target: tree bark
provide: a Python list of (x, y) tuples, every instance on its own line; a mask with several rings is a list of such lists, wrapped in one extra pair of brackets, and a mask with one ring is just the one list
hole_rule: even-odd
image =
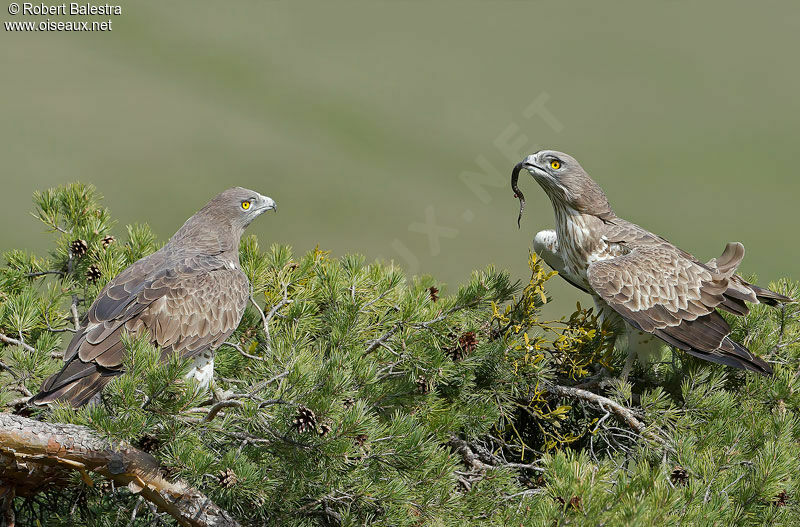
[(153, 456), (124, 443), (113, 443), (100, 437), (91, 429), (78, 425), (46, 423), (7, 413), (0, 413), (0, 496), (25, 495), (30, 495), (48, 488), (62, 486), (68, 482), (68, 470), (77, 470), (87, 484), (93, 485), (89, 472), (94, 472), (115, 481), (119, 485), (124, 485), (175, 518), (181, 525), (189, 527), (238, 527), (239, 523), (202, 493), (182, 481), (168, 482), (161, 474), (158, 461)]

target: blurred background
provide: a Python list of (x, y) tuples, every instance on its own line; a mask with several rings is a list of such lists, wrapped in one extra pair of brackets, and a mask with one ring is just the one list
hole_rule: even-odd
[[(0, 249), (43, 250), (50, 238), (29, 213), (33, 191), (77, 180), (96, 184), (119, 225), (147, 221), (163, 241), (215, 193), (237, 184), (274, 197), (281, 209), (250, 227), (265, 247), (274, 241), (292, 245), (299, 254), (317, 245), (338, 255), (353, 252), (394, 262), (413, 273), (434, 275), (453, 290), (474, 269), (493, 263), (527, 280), (526, 257), (535, 231), (553, 226), (550, 202), (528, 175), (520, 181), (529, 203), (519, 231), (516, 224), (517, 204), (509, 185), (511, 167), (526, 154), (545, 147), (571, 152), (604, 188), (617, 214), (661, 234), (704, 260), (720, 255), (727, 241), (742, 241), (749, 250), (741, 269), (765, 282), (784, 276), (799, 278), (797, 140), (800, 135), (800, 70), (797, 66), (800, 5), (736, 2), (574, 2), (301, 3), (253, 1), (141, 1), (125, 3), (121, 16), (96, 16), (87, 20), (113, 20), (111, 33), (2, 32), (0, 39), (2, 193)], [(557, 316), (587, 298), (560, 282), (550, 287), (557, 298), (550, 311)], [(1, 21), (77, 20), (73, 17), (10, 16), (3, 4)]]

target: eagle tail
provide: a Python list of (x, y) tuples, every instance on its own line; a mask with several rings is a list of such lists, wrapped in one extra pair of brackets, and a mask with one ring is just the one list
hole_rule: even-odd
[(70, 365), (69, 363), (63, 370), (49, 377), (43, 384), (40, 392), (31, 398), (30, 403), (37, 405), (45, 405), (57, 401), (65, 401), (75, 408), (85, 405), (96, 394), (101, 390), (116, 376), (122, 372), (94, 367), (94, 371), (83, 371), (81, 376), (73, 375), (69, 378), (63, 378)]
[(795, 300), (789, 297), (771, 290), (759, 287), (752, 284), (749, 284), (760, 302), (772, 306), (776, 306), (780, 304), (791, 303), (797, 302)]
[(704, 360), (740, 369), (754, 372), (766, 376), (771, 376), (773, 373), (773, 369), (767, 362), (753, 354), (743, 346), (730, 339), (725, 339), (733, 345), (733, 351), (719, 349), (712, 353), (705, 352), (694, 349), (684, 350), (689, 354)]
[(767, 376), (772, 375), (773, 369), (767, 362), (753, 354), (744, 346), (736, 342), (729, 337), (730, 327), (721, 315), (717, 311), (712, 312), (693, 321), (685, 321), (679, 325), (655, 330), (654, 334), (669, 344), (691, 355), (704, 360), (744, 370), (752, 371)]
[(706, 265), (725, 277), (730, 279), (728, 290), (724, 292), (729, 302), (721, 307), (735, 314), (745, 314), (749, 311), (746, 307), (742, 309), (743, 301), (754, 303), (758, 302), (773, 306), (785, 303), (791, 303), (795, 301), (787, 296), (749, 283), (740, 276), (734, 274), (746, 253), (744, 247), (740, 242), (727, 243), (725, 250), (721, 256), (710, 261)]

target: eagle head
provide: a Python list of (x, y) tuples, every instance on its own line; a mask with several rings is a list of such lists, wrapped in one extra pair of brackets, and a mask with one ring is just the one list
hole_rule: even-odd
[(277, 206), (274, 200), (257, 192), (241, 187), (234, 187), (224, 191), (211, 200), (208, 205), (216, 212), (225, 217), (233, 224), (243, 230), (256, 218), (266, 211), (271, 210), (277, 211)]
[(512, 187), (521, 203), (520, 216), (524, 205), (524, 197), (517, 187), (518, 173), (523, 169), (527, 170), (539, 184), (551, 199), (553, 206), (571, 209), (580, 213), (593, 215), (603, 218), (613, 213), (606, 197), (599, 185), (592, 180), (576, 159), (567, 154), (552, 150), (542, 150), (528, 156), (521, 162), (516, 165), (512, 174)]

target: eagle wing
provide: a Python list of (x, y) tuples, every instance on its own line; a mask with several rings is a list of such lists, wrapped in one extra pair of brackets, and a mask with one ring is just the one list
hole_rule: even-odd
[(84, 404), (114, 377), (122, 373), (125, 350), (121, 338), (124, 331), (136, 335), (148, 332), (152, 344), (160, 348), (163, 354), (177, 353), (184, 357), (192, 357), (206, 350), (218, 347), (237, 327), (246, 306), (250, 284), (241, 270), (228, 267), (220, 260), (212, 258), (184, 258), (165, 266), (168, 255), (154, 254), (137, 262), (115, 278), (105, 287), (89, 309), (82, 328), (73, 338), (65, 352), (65, 367), (46, 380), (40, 392), (32, 401), (41, 405), (59, 399), (69, 401), (74, 407)]
[(771, 367), (744, 347), (729, 338), (730, 327), (717, 308), (741, 315), (747, 312), (745, 301), (758, 302), (756, 292), (734, 273), (744, 254), (744, 247), (738, 243), (729, 243), (721, 257), (705, 265), (662, 239), (651, 239), (644, 243), (634, 244), (626, 254), (610, 259), (593, 262), (587, 268), (587, 278), (594, 291), (629, 323), (643, 331), (653, 334), (672, 345), (702, 359), (768, 375), (772, 373)]

